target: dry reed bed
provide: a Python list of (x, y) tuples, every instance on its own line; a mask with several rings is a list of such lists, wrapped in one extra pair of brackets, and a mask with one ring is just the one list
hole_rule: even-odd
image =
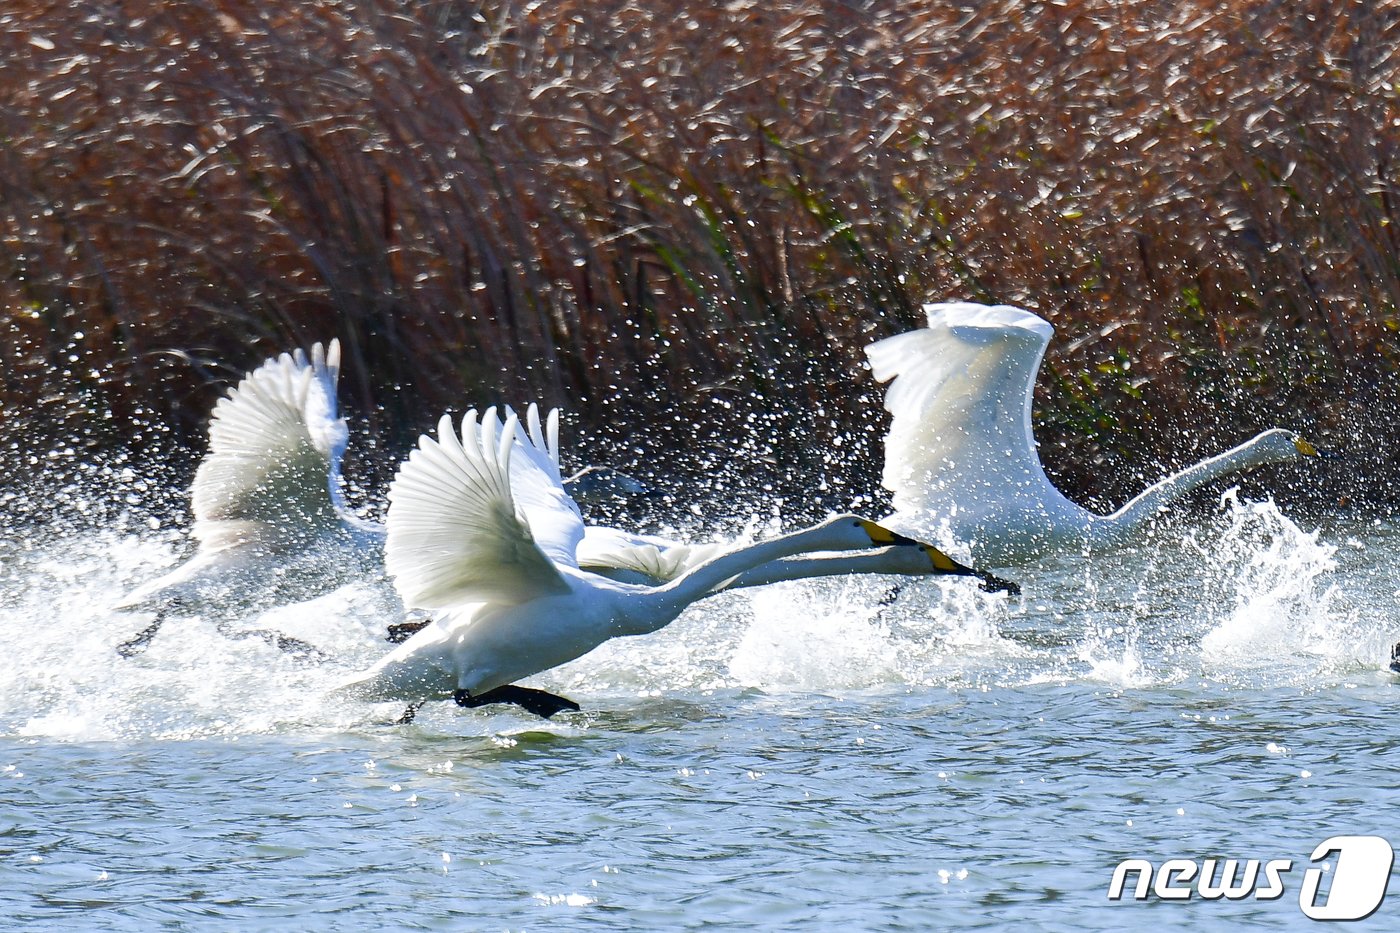
[[(27, 449), (80, 432), (90, 445), (197, 443), (208, 408), (226, 381), (273, 350), (338, 333), (349, 354), (343, 395), (365, 429), (360, 470), (381, 470), (444, 408), (535, 397), (570, 407), (598, 457), (629, 465), (642, 452), (700, 475), (747, 444), (745, 470), (817, 510), (873, 488), (881, 418), (860, 349), (868, 340), (917, 325), (921, 301), (949, 296), (1020, 303), (1046, 314), (1059, 328), (1037, 395), (1037, 430), (1050, 468), (1067, 486), (1102, 503), (1122, 497), (1147, 472), (1216, 450), (1276, 421), (1347, 440), (1357, 425), (1394, 443), (1400, 257), (1396, 195), (1400, 11), (1394, 3), (1146, 2), (839, 3), (437, 2), (418, 0), (115, 2), (78, 4), (13, 0), (0, 16), (0, 431)], [(1393, 478), (1397, 462), (1377, 453), (1367, 475)], [(808, 475), (832, 483), (814, 496)]]

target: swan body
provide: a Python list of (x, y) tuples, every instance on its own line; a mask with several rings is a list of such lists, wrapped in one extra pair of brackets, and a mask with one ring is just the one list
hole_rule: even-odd
[(1110, 515), (1098, 515), (1069, 500), (1052, 485), (1042, 467), (1030, 425), (1034, 380), (1054, 329), (1045, 319), (1018, 307), (957, 302), (925, 305), (928, 327), (877, 341), (866, 350), (876, 380), (889, 383), (884, 402), (893, 419), (886, 441), (883, 483), (893, 494), (894, 514), (881, 521), (898, 531), (964, 545), (978, 566), (1005, 566), (1030, 560), (1055, 550), (1092, 548), (1120, 543), (1189, 490), (1235, 471), (1317, 455), (1315, 447), (1291, 432), (1274, 428), (1233, 449), (1163, 479)]
[(803, 553), (898, 548), (915, 552), (926, 572), (970, 572), (937, 551), (853, 515), (843, 515), (802, 530), (741, 547), (709, 550), (693, 562), (677, 560), (665, 582), (644, 584), (617, 581), (580, 567), (579, 554), (586, 531), (577, 507), (565, 491), (535, 408), (530, 406), (528, 435), (512, 412), (502, 424), (495, 410), (466, 413), (459, 434), (448, 415), (440, 421), (437, 438), (423, 437), (391, 486), (385, 565), (406, 606), (432, 612), (435, 619), (369, 669), (338, 685), (345, 694), (364, 699), (421, 701), (451, 697), (464, 706), (476, 705), (503, 690), (521, 690), (514, 682), (582, 656), (610, 638), (656, 632), (686, 608), (751, 569)]

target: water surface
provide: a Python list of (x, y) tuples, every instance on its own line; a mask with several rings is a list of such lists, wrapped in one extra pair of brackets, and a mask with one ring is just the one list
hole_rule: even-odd
[[(327, 703), (326, 685), (377, 658), (392, 604), (371, 579), (308, 602), (232, 620), (175, 618), (141, 657), (124, 662), (113, 652), (143, 621), (107, 608), (127, 589), (180, 559), (182, 536), (135, 520), (8, 533), (0, 584), (0, 910), (16, 927), (123, 930), (238, 924), (240, 929), (512, 929), (661, 928), (1044, 929), (1306, 927), (1296, 894), (1313, 846), (1333, 834), (1380, 834), (1400, 844), (1400, 744), (1394, 724), (1398, 686), (1384, 665), (1397, 625), (1399, 532), (1387, 523), (1340, 522), (1304, 532), (1270, 504), (1223, 501), (1217, 514), (1159, 529), (1138, 545), (1110, 555), (1067, 555), (1019, 571), (1024, 597), (982, 594), (967, 582), (817, 581), (718, 597), (653, 636), (617, 641), (535, 683), (581, 702), (585, 711), (544, 722), (512, 708), (466, 711), (437, 703), (404, 728), (393, 704)], [(1124, 858), (1294, 858), (1286, 895), (1277, 901), (1112, 902), (1105, 896), (1114, 865)], [(279, 630), (327, 649), (333, 660), (310, 666), (256, 639), (227, 639), (217, 622)], [(1400, 892), (1393, 891), (1366, 928), (1400, 927)]]

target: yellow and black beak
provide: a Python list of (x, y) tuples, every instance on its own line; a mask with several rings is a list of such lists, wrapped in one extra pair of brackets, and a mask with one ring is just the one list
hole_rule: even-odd
[(1294, 444), (1300, 455), (1310, 458), (1314, 457), (1322, 459), (1340, 459), (1342, 455), (1335, 451), (1317, 447), (1309, 441), (1301, 437), (1294, 437)]
[(963, 565), (935, 547), (892, 531), (874, 522), (862, 520), (861, 525), (874, 544), (886, 546), (915, 546), (921, 548), (929, 558), (935, 571), (940, 574), (972, 576), (980, 580), (982, 589), (988, 592), (1006, 592), (1012, 595), (1020, 595), (1020, 585), (979, 570)]
[(921, 542), (894, 532), (875, 522), (862, 519), (859, 524), (869, 537), (873, 544), (885, 546), (898, 545), (902, 546), (915, 545), (921, 545)]

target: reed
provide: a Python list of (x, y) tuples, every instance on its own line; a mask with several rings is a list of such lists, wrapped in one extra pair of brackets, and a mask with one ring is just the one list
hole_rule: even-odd
[(353, 471), (378, 480), (442, 409), (536, 397), (574, 412), (590, 457), (700, 483), (715, 467), (769, 487), (811, 513), (875, 493), (883, 419), (860, 350), (870, 340), (917, 325), (923, 300), (959, 297), (1025, 304), (1058, 326), (1037, 395), (1037, 430), (1049, 469), (1070, 492), (1106, 504), (1123, 499), (1147, 475), (1234, 443), (1277, 422), (1365, 451), (1367, 495), (1385, 498), (1395, 473), (1400, 254), (1397, 238), (1397, 8), (1352, 2), (994, 2), (971, 5), (728, 2), (347, 0), (83, 4), (12, 0), (0, 14), (0, 438), (13, 458), (51, 445), (196, 453), (209, 407), (230, 380), (275, 350), (339, 334), (348, 356), (342, 395), (361, 428)]

